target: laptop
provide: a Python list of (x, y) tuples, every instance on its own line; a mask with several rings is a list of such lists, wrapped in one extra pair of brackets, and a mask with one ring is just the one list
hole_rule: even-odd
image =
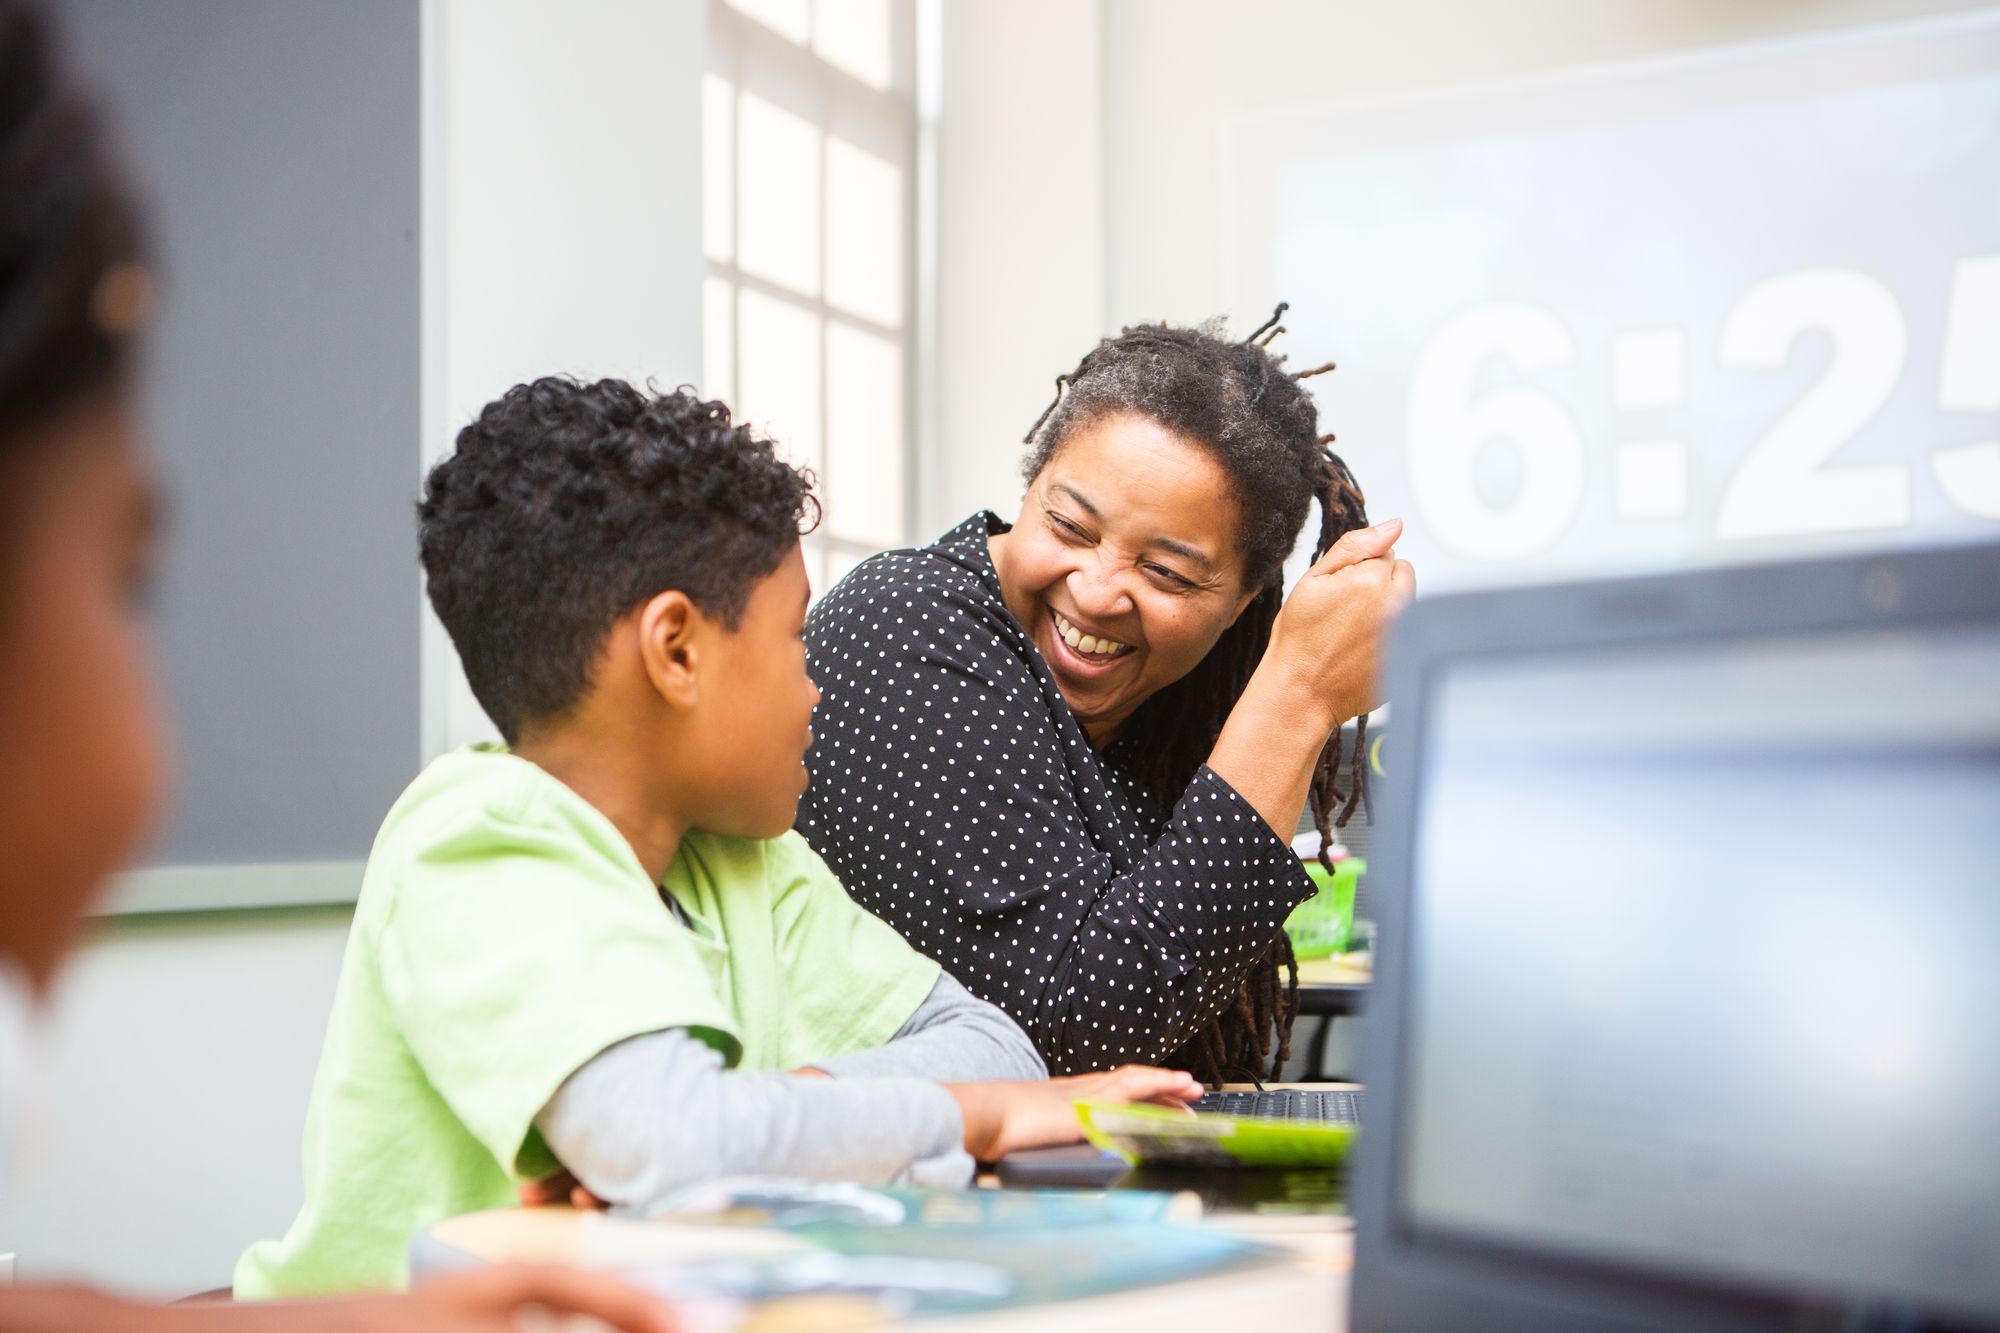
[(1352, 1325), (1358, 1331), (1449, 1328), (1663, 1330), (2000, 1328), (2000, 544), (1425, 599), (1399, 624), (1388, 676), (1404, 756), (1380, 784), (1371, 873), (1377, 924), (1374, 984), (1363, 1038), (1370, 1118), (1350, 1160), (1357, 1236)]
[(1213, 1091), (1205, 1094), (1192, 1106), (1197, 1115), (1228, 1115), (1304, 1123), (1322, 1123), (1353, 1128), (1360, 1127), (1363, 1092), (1358, 1089), (1319, 1090), (1311, 1089), (1261, 1089), (1253, 1091)]

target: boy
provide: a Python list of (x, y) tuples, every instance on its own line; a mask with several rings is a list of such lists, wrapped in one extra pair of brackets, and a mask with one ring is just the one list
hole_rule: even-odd
[(443, 1216), (513, 1202), (518, 1184), (564, 1169), (609, 1203), (644, 1204), (697, 1179), (744, 1172), (965, 1183), (972, 1157), (1080, 1138), (1072, 1101), (1088, 1096), (1185, 1102), (1200, 1090), (1184, 1073), (1136, 1068), (1051, 1083), (1025, 1034), (856, 906), (791, 828), (817, 691), (805, 673), (802, 631), (809, 592), (799, 541), (801, 521), (816, 512), (808, 481), (714, 402), (641, 392), (622, 382), (548, 378), (517, 387), (486, 408), (429, 477), (419, 516), (429, 596), (462, 658), (469, 684), (508, 742), (440, 757), (394, 805), (372, 851), (307, 1123), (307, 1202), (286, 1238), (252, 1247), (236, 1270), (239, 1297), (316, 1293), (401, 1280), (410, 1236)]

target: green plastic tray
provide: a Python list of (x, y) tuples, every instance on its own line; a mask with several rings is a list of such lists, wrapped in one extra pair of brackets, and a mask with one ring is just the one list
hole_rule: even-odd
[(1367, 870), (1363, 858), (1349, 857), (1336, 863), (1336, 870), (1332, 875), (1315, 859), (1304, 862), (1308, 874), (1318, 887), (1317, 893), (1296, 909), (1287, 920), (1285, 928), (1291, 938), (1295, 956), (1302, 961), (1328, 957), (1345, 951), (1352, 933), (1354, 898), (1358, 879)]

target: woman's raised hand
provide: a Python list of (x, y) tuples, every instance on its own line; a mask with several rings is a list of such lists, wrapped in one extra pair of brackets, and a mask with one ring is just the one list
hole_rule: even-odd
[(1286, 678), (1286, 691), (1313, 721), (1322, 737), (1349, 719), (1371, 710), (1381, 702), (1378, 683), (1387, 626), (1414, 595), (1414, 567), (1394, 557), (1394, 545), (1404, 529), (1400, 519), (1393, 519), (1345, 534), (1311, 567), (1292, 590), (1275, 621), (1263, 664)]

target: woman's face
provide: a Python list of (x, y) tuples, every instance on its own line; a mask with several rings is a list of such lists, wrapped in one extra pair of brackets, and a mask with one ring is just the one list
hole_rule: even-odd
[(1117, 414), (1074, 430), (1030, 486), (1014, 528), (991, 543), (1005, 601), (1051, 667), (1064, 698), (1094, 742), (1102, 746), (1149, 695), (1193, 670), (1251, 599), (1237, 545), (1238, 518), (1223, 468), (1210, 452), (1138, 414)]
[(138, 596), (152, 558), (154, 499), (125, 411), (119, 404), (99, 401), (40, 428), (52, 438), (9, 445), (0, 490), (5, 492), (7, 531), (0, 538), (0, 842), (10, 858), (0, 908), (0, 954), (23, 967), (34, 985), (45, 986), (80, 925), (81, 916), (112, 872), (123, 866), (152, 818), (161, 789), (165, 747), (150, 678)]

